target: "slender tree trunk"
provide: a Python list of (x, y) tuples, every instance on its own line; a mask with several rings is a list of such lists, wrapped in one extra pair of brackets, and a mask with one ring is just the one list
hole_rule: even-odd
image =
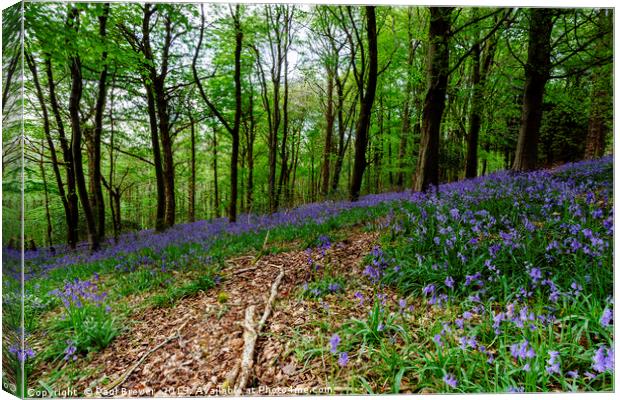
[[(69, 235), (68, 240), (68, 244), (71, 233), (70, 225), (72, 216), (62, 179), (55, 147), (51, 134), (49, 116), (45, 99), (38, 77), (38, 73), (35, 62), (31, 55), (26, 52), (25, 55), (26, 62), (32, 74), (32, 80), (35, 87), (36, 95), (40, 106), (43, 119), (43, 128), (50, 153), (52, 164), (52, 168), (63, 207)], [(49, 212), (49, 201), (47, 181), (43, 164), (43, 160), (41, 158), (40, 167), (44, 185), (46, 213), (48, 224), (48, 240), (50, 247), (52, 243), (52, 229), (51, 220)], [(44, 148), (42, 144), (42, 153)]]
[(329, 190), (330, 164), (330, 160), (332, 152), (332, 143), (334, 123), (335, 116), (333, 106), (334, 78), (333, 68), (326, 64), (327, 80), (327, 100), (326, 98), (327, 105), (325, 113), (326, 124), (322, 171), (321, 184), (322, 182), (321, 192), (322, 196), (327, 197)]
[(386, 163), (389, 167), (388, 173), (388, 177), (389, 189), (392, 190), (394, 186), (394, 178), (392, 170), (393, 169), (392, 164), (393, 166), (392, 156), (393, 158), (392, 151), (392, 143), (390, 139), (389, 140), (390, 136), (388, 136), (387, 144), (388, 146), (388, 156), (387, 163)]
[[(613, 116), (612, 75), (611, 69), (609, 65), (604, 65), (596, 68), (592, 75), (591, 105), (588, 129), (586, 140), (584, 158), (589, 159), (599, 158), (604, 154), (606, 143), (606, 138), (611, 126), (611, 121)], [(598, 42), (597, 49), (598, 52), (604, 52), (611, 48), (611, 43), (612, 39), (610, 34), (605, 34), (605, 32), (612, 32), (612, 18), (613, 14), (610, 10), (600, 9), (598, 22), (600, 34), (603, 38)]]
[(365, 92), (361, 98), (360, 105), (360, 111), (356, 126), (355, 159), (354, 163), (350, 194), (350, 198), (353, 202), (359, 199), (363, 175), (366, 167), (366, 152), (372, 109), (376, 91), (378, 68), (378, 57), (375, 6), (365, 6), (366, 14), (366, 25), (368, 48), (369, 65), (367, 82)]
[(528, 57), (525, 69), (525, 84), (521, 115), (521, 124), (514, 162), (512, 167), (513, 171), (528, 171), (536, 168), (538, 155), (537, 151), (540, 127), (542, 119), (542, 109), (544, 92), (546, 83), (549, 78), (551, 65), (550, 61), (551, 43), (551, 34), (553, 26), (553, 9), (533, 8), (530, 11), (530, 24), (528, 42)]
[(331, 182), (331, 190), (333, 194), (338, 190), (339, 182), (346, 149), (345, 146), (345, 140), (347, 125), (344, 115), (344, 92), (343, 83), (337, 72), (334, 77), (336, 86), (337, 100), (338, 139), (338, 144), (333, 176)]
[(449, 48), (448, 43), (450, 35), (450, 20), (453, 7), (430, 7), (430, 14), (428, 62), (427, 72), (428, 76), (428, 87), (423, 109), (423, 118), (417, 168), (413, 187), (413, 191), (426, 191), (431, 185), (436, 186), (439, 180), (439, 167), (438, 163), (439, 149), (440, 128), (444, 110), (449, 71)]
[(39, 163), (40, 172), (42, 177), (43, 188), (44, 194), (44, 200), (46, 220), (47, 225), (46, 234), (47, 246), (51, 248), (53, 241), (53, 230), (50, 212), (49, 201), (49, 194), (47, 181), (46, 174), (44, 166), (44, 160), (43, 155), (45, 148), (43, 141), (42, 140), (41, 147), (41, 153)]
[(212, 164), (214, 184), (214, 209), (216, 219), (220, 216), (220, 204), (218, 182), (218, 168), (217, 159), (218, 155), (217, 148), (217, 130), (214, 125), (213, 131), (212, 146)]
[(407, 80), (405, 92), (405, 99), (403, 103), (402, 117), (401, 134), (398, 152), (398, 172), (396, 184), (399, 190), (404, 189), (405, 181), (405, 173), (408, 167), (407, 146), (408, 138), (411, 134), (411, 102), (413, 95), (413, 86), (412, 73), (416, 51), (420, 43), (419, 41), (415, 41), (413, 37), (412, 27), (412, 8), (408, 7), (408, 39)]
[(240, 22), (240, 7), (237, 3), (234, 18), (236, 43), (235, 48), (235, 69), (234, 73), (235, 91), (235, 111), (233, 127), (230, 131), (232, 138), (231, 167), (231, 197), (229, 207), (229, 222), (236, 222), (237, 215), (238, 165), (239, 143), (239, 134), (242, 110), (241, 66), (241, 55), (243, 39), (243, 33)]
[[(149, 77), (144, 79), (144, 83), (147, 97), (147, 107), (148, 111), (151, 136), (151, 142), (153, 154), (153, 162), (155, 170), (157, 191), (156, 219), (155, 228), (158, 232), (164, 231), (167, 227), (166, 218), (166, 208), (167, 202), (166, 181), (164, 175), (164, 171), (160, 146), (160, 134), (158, 125), (158, 117), (155, 94), (155, 82), (157, 79), (157, 75), (153, 65), (146, 65)], [(142, 51), (146, 59), (153, 63), (154, 58), (152, 52), (150, 41), (150, 19), (153, 12), (150, 4), (145, 4), (144, 9), (142, 32)]]
[[(197, 62), (204, 35), (205, 23), (205, 18), (204, 9), (201, 5), (201, 26), (198, 43), (194, 55), (192, 63), (192, 71), (201, 96), (211, 111), (219, 121), (224, 126), (231, 136), (232, 143), (230, 173), (231, 191), (228, 213), (230, 222), (235, 222), (237, 217), (238, 181), (239, 148), (240, 142), (239, 134), (241, 121), (242, 107), (241, 70), (241, 55), (243, 40), (243, 33), (240, 20), (240, 6), (236, 5), (234, 14), (231, 12), (235, 30), (235, 69), (234, 73), (235, 91), (235, 108), (234, 121), (232, 127), (229, 123), (213, 103), (209, 99), (205, 91), (198, 75)], [(215, 130), (214, 132), (214, 141), (215, 139)], [(214, 166), (214, 172), (217, 170)]]
[[(113, 224), (113, 232), (115, 243), (118, 243), (120, 232), (122, 227), (121, 222), (121, 212), (120, 205), (121, 191), (120, 186), (115, 189), (114, 182), (114, 166), (115, 162), (114, 151), (115, 144), (114, 143), (115, 136), (114, 115), (114, 95), (113, 93), (115, 85), (116, 77), (117, 76), (113, 75), (112, 82), (112, 88), (110, 94), (110, 109), (109, 113), (110, 127), (110, 140), (109, 157), (110, 161), (109, 182), (107, 186), (109, 197), (110, 208)], [(102, 182), (106, 183), (102, 178)]]
[[(276, 197), (277, 205), (279, 205), (282, 191), (285, 183), (285, 176), (287, 175), (288, 163), (287, 143), (289, 131), (289, 111), (288, 107), (289, 99), (288, 61), (288, 49), (290, 45), (290, 18), (288, 6), (285, 13), (285, 26), (284, 31), (285, 35), (284, 54), (284, 91), (282, 107), (282, 140), (280, 146), (280, 153), (281, 165)], [(287, 199), (284, 199), (284, 203), (287, 204)]]
[(195, 123), (190, 111), (190, 175), (188, 193), (188, 222), (195, 222), (195, 203), (196, 181), (196, 151), (195, 128)]
[(269, 165), (268, 178), (269, 194), (269, 207), (271, 213), (277, 211), (279, 204), (279, 196), (276, 179), (277, 169), (278, 137), (281, 123), (280, 96), (280, 92), (282, 69), (282, 65), (286, 57), (285, 41), (282, 36), (286, 29), (282, 29), (282, 24), (288, 25), (287, 17), (287, 13), (283, 12), (284, 6), (265, 6), (265, 10), (269, 32), (268, 36), (272, 62), (271, 75), (273, 97), (272, 112), (270, 118), (270, 128), (268, 139)]
[(67, 190), (66, 194), (67, 202), (66, 220), (67, 224), (67, 242), (70, 248), (75, 249), (78, 241), (78, 232), (79, 210), (78, 199), (75, 176), (73, 155), (71, 147), (66, 135), (58, 101), (56, 95), (56, 89), (51, 60), (51, 56), (46, 54), (45, 59), (46, 71), (50, 102), (55, 119), (61, 147), (63, 154), (63, 161), (65, 166)]
[[(69, 102), (69, 111), (72, 133), (72, 152), (74, 163), (74, 170), (76, 183), (80, 200), (86, 221), (88, 239), (90, 246), (92, 252), (99, 250), (99, 237), (97, 233), (97, 227), (91, 207), (85, 181), (82, 162), (81, 146), (82, 134), (80, 123), (79, 106), (82, 94), (82, 85), (81, 62), (79, 55), (73, 54), (70, 58), (71, 88)], [(78, 10), (74, 7), (70, 12), (69, 22), (71, 28), (78, 32)]]
[(246, 144), (247, 150), (246, 154), (247, 160), (248, 175), (246, 185), (246, 212), (250, 212), (253, 207), (254, 174), (254, 155), (255, 127), (255, 123), (253, 103), (253, 91), (252, 84), (250, 84), (249, 105), (249, 127), (246, 127), (245, 131), (246, 137)]
[[(92, 154), (93, 158), (92, 163), (93, 167), (92, 176), (92, 185), (94, 190), (91, 194), (94, 200), (92, 205), (97, 223), (97, 234), (101, 241), (105, 235), (105, 205), (103, 195), (101, 180), (101, 137), (103, 129), (103, 114), (105, 110), (105, 105), (107, 86), (107, 76), (108, 72), (107, 59), (107, 51), (104, 50), (101, 55), (102, 67), (99, 77), (97, 98), (95, 108), (95, 124), (93, 132), (92, 142), (93, 150)], [(99, 34), (102, 41), (105, 41), (107, 35), (106, 28), (110, 7), (110, 3), (104, 3), (103, 9), (103, 13), (99, 18)]]
[(480, 64), (481, 50), (479, 44), (475, 44), (473, 54), (472, 78), (473, 92), (471, 108), (470, 130), (468, 138), (465, 175), (466, 178), (473, 178), (477, 176), (478, 155), (477, 151), (478, 145), (478, 140), (481, 124), (481, 112), (483, 97), (483, 85), (481, 77)]
[(481, 50), (479, 45), (475, 45), (472, 53), (474, 58), (474, 62), (472, 76), (473, 92), (471, 108), (470, 127), (470, 133), (468, 137), (468, 146), (466, 162), (466, 171), (465, 178), (471, 178), (476, 177), (477, 173), (478, 155), (477, 150), (481, 125), (482, 114), (484, 110), (484, 89), (486, 81), (494, 56), (497, 43), (495, 35), (486, 44), (484, 50), (484, 56), (481, 60)]
[(160, 76), (155, 82), (154, 87), (157, 113), (158, 117), (158, 126), (160, 137), (162, 154), (165, 198), (165, 206), (164, 219), (166, 228), (172, 227), (175, 224), (176, 210), (174, 172), (174, 165), (172, 145), (172, 140), (170, 132), (170, 127), (168, 109), (168, 103), (164, 86), (163, 80)]
[(153, 155), (153, 161), (155, 170), (157, 198), (156, 209), (156, 221), (155, 225), (156, 231), (160, 232), (166, 229), (165, 216), (166, 198), (163, 169), (162, 165), (159, 135), (158, 130), (157, 115), (155, 107), (155, 101), (151, 85), (145, 82), (145, 86), (147, 94), (147, 104), (151, 136), (151, 143)]

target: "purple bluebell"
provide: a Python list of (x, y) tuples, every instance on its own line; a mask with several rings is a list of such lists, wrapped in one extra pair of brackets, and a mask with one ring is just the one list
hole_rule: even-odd
[(339, 345), (341, 340), (338, 334), (334, 334), (330, 339), (330, 351), (332, 354), (336, 354), (337, 353), (337, 349)]
[(456, 388), (458, 384), (458, 382), (455, 376), (451, 374), (445, 374), (443, 378), (444, 383), (450, 387), (452, 388)]
[(449, 288), (454, 288), (454, 279), (450, 276), (449, 276), (445, 279), (444, 284)]
[(344, 367), (348, 364), (349, 360), (349, 357), (347, 352), (342, 352), (339, 354), (338, 363), (340, 367)]
[(598, 349), (592, 359), (593, 360), (592, 369), (597, 372), (602, 373), (607, 371), (614, 372), (614, 349), (604, 346), (598, 347)]
[(613, 311), (606, 307), (603, 312), (602, 317), (601, 315), (600, 322), (601, 326), (606, 327), (607, 327), (613, 324)]

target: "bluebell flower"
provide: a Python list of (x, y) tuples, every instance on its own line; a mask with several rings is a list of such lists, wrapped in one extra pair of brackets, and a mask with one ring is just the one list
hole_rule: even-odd
[(600, 373), (607, 371), (614, 372), (614, 351), (613, 347), (609, 348), (605, 346), (601, 346), (596, 352), (592, 360), (593, 360), (592, 369)]
[(558, 359), (559, 357), (559, 352), (555, 351), (549, 351), (549, 355), (550, 357), (547, 361), (546, 371), (550, 374), (560, 374), (560, 364)]
[(458, 382), (455, 376), (451, 374), (446, 374), (445, 376), (444, 374), (443, 380), (445, 384), (452, 388), (456, 388), (458, 384)]
[(344, 367), (348, 364), (349, 358), (348, 353), (346, 352), (341, 352), (339, 356), (338, 362), (339, 366)]
[(341, 340), (338, 334), (334, 334), (330, 339), (330, 351), (332, 354), (336, 354), (337, 352), (337, 348), (340, 343)]
[(447, 287), (450, 288), (454, 288), (454, 279), (450, 276), (448, 276), (445, 280), (444, 282)]
[(607, 327), (613, 324), (613, 311), (606, 307), (601, 317), (600, 322), (601, 326), (606, 327)]

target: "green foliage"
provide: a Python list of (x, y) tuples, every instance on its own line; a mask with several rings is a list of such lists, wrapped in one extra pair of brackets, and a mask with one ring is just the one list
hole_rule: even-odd
[(177, 302), (182, 299), (196, 294), (202, 291), (207, 291), (215, 286), (215, 277), (207, 272), (206, 274), (199, 277), (186, 284), (179, 286), (171, 286), (163, 294), (158, 294), (152, 297), (152, 303), (157, 307), (172, 307)]

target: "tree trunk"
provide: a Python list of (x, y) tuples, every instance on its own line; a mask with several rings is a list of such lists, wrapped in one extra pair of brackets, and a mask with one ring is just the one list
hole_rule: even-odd
[[(92, 137), (93, 157), (92, 164), (93, 168), (92, 175), (92, 183), (93, 191), (91, 194), (94, 201), (92, 206), (97, 222), (97, 234), (101, 241), (105, 235), (105, 205), (103, 195), (101, 180), (101, 137), (103, 129), (103, 114), (105, 110), (105, 105), (107, 86), (107, 76), (108, 72), (107, 61), (107, 51), (104, 50), (101, 55), (102, 69), (99, 77), (97, 98), (95, 108), (95, 124)], [(102, 41), (107, 37), (106, 28), (110, 7), (110, 3), (104, 3), (103, 10), (103, 14), (99, 18), (99, 34)]]
[(417, 167), (413, 187), (413, 191), (426, 191), (431, 185), (438, 186), (439, 176), (439, 167), (438, 163), (439, 149), (440, 128), (444, 110), (449, 71), (449, 54), (450, 20), (453, 7), (430, 7), (430, 15), (428, 62), (427, 72), (428, 76), (428, 88), (423, 107), (422, 126)]
[(45, 148), (42, 140), (41, 147), (41, 152), (39, 166), (42, 179), (44, 196), (45, 213), (47, 226), (46, 233), (47, 246), (51, 248), (53, 241), (53, 230), (50, 212), (49, 201), (49, 194), (46, 174), (44, 166), (44, 160), (43, 156)]
[(157, 201), (156, 206), (156, 218), (155, 227), (156, 231), (160, 232), (166, 229), (165, 217), (166, 197), (163, 170), (161, 158), (161, 154), (157, 119), (157, 115), (155, 107), (155, 99), (152, 90), (152, 85), (145, 81), (145, 85), (147, 96), (147, 104), (151, 137), (151, 141), (156, 180)]
[(155, 92), (156, 106), (158, 117), (158, 125), (160, 136), (162, 153), (165, 199), (165, 205), (164, 220), (166, 229), (172, 227), (175, 223), (176, 210), (173, 153), (168, 108), (168, 103), (163, 80), (161, 76), (155, 82), (154, 88)]
[(190, 112), (190, 175), (188, 193), (188, 222), (195, 222), (195, 202), (196, 180), (196, 152), (195, 129), (195, 122), (192, 117)]
[(368, 47), (369, 67), (365, 93), (361, 96), (360, 105), (360, 111), (356, 126), (356, 137), (354, 163), (350, 194), (350, 198), (353, 202), (359, 199), (363, 175), (366, 167), (366, 152), (372, 109), (376, 91), (378, 68), (378, 60), (375, 6), (365, 6), (366, 14), (366, 24)]
[[(147, 96), (147, 104), (151, 137), (151, 142), (153, 154), (153, 161), (155, 170), (157, 191), (156, 222), (155, 227), (156, 231), (161, 232), (167, 228), (166, 219), (166, 197), (167, 197), (160, 145), (157, 108), (156, 104), (154, 83), (157, 79), (156, 72), (153, 65), (146, 65), (148, 71), (149, 77), (144, 79), (144, 83)], [(150, 18), (152, 13), (150, 4), (145, 4), (144, 9), (142, 32), (142, 50), (146, 59), (152, 62), (154, 60), (151, 48), (150, 39)]]
[(514, 162), (512, 167), (513, 171), (527, 171), (535, 169), (537, 165), (537, 152), (539, 133), (542, 117), (542, 109), (545, 86), (550, 74), (551, 65), (550, 60), (551, 45), (550, 41), (553, 24), (553, 9), (533, 8), (530, 11), (530, 22), (528, 42), (528, 56), (525, 68), (525, 84), (521, 115), (521, 124)]
[[(287, 5), (285, 13), (285, 25), (284, 30), (285, 38), (283, 50), (284, 66), (284, 91), (282, 109), (282, 140), (280, 146), (280, 153), (281, 165), (277, 188), (276, 201), (276, 209), (279, 206), (283, 187), (285, 183), (285, 176), (287, 175), (288, 163), (287, 141), (289, 132), (289, 114), (288, 110), (289, 96), (288, 63), (288, 51), (290, 44), (290, 18), (288, 6)], [(283, 203), (287, 204), (287, 198)]]
[(217, 149), (217, 130), (214, 125), (213, 131), (212, 146), (212, 162), (214, 185), (214, 199), (213, 197), (214, 214), (217, 219), (220, 215), (220, 204), (218, 182), (218, 171), (217, 158), (218, 154)]
[[(109, 157), (110, 163), (109, 182), (106, 186), (108, 190), (110, 207), (113, 225), (113, 232), (115, 243), (118, 243), (121, 229), (121, 215), (120, 202), (121, 192), (120, 185), (115, 190), (114, 181), (114, 167), (115, 163), (114, 152), (114, 132), (114, 100), (115, 74), (112, 79), (112, 88), (110, 94), (110, 109), (109, 113), (110, 125), (110, 138)], [(105, 181), (106, 180), (101, 179), (105, 186)]]
[(327, 105), (325, 113), (326, 124), (325, 135), (325, 139), (323, 159), (322, 173), (321, 184), (322, 182), (321, 193), (325, 198), (329, 191), (330, 161), (332, 150), (332, 143), (334, 123), (333, 97), (334, 87), (334, 77), (333, 68), (326, 64), (327, 80), (327, 100), (326, 98)]
[[(211, 111), (219, 121), (224, 126), (231, 136), (232, 143), (230, 173), (231, 193), (228, 213), (230, 222), (235, 222), (237, 215), (238, 181), (239, 147), (239, 136), (242, 110), (241, 65), (241, 55), (243, 39), (243, 32), (241, 28), (240, 17), (240, 7), (238, 4), (235, 9), (235, 13), (231, 15), (234, 23), (235, 33), (235, 68), (234, 72), (235, 92), (235, 108), (234, 121), (232, 127), (217, 108), (209, 99), (205, 91), (198, 75), (197, 62), (204, 35), (205, 23), (205, 18), (204, 9), (201, 5), (201, 25), (198, 42), (192, 63), (192, 71), (201, 96)], [(214, 171), (216, 176), (216, 162), (215, 160)], [(216, 187), (217, 192), (217, 180), (215, 177)], [(214, 127), (214, 142), (215, 140), (215, 129)], [(216, 153), (213, 154), (215, 159)]]
[(480, 45), (474, 45), (473, 53), (474, 61), (472, 76), (473, 92), (471, 108), (470, 127), (470, 133), (468, 137), (468, 143), (466, 163), (466, 178), (473, 178), (477, 176), (478, 155), (477, 150), (481, 125), (482, 114), (484, 110), (484, 89), (486, 80), (494, 57), (497, 41), (495, 37), (491, 37), (487, 43), (484, 50), (484, 56), (481, 61), (481, 52)]
[(411, 76), (415, 57), (415, 53), (418, 47), (420, 42), (414, 40), (412, 30), (413, 26), (412, 15), (412, 8), (408, 7), (408, 37), (407, 80), (405, 92), (405, 99), (403, 103), (402, 117), (401, 134), (398, 152), (398, 173), (396, 183), (398, 189), (403, 190), (405, 183), (405, 173), (408, 167), (407, 148), (407, 140), (411, 133), (411, 99), (413, 95), (413, 81)]
[[(61, 176), (56, 150), (51, 134), (49, 116), (46, 103), (40, 83), (38, 78), (38, 74), (35, 62), (31, 55), (25, 51), (25, 59), (32, 74), (33, 82), (43, 118), (43, 128), (50, 153), (54, 175), (65, 214), (65, 218), (67, 223), (68, 243), (70, 238), (71, 229), (69, 229), (71, 222), (71, 212)], [(50, 247), (52, 243), (52, 227), (49, 212), (49, 202), (47, 184), (47, 180), (45, 174), (45, 170), (41, 159), (40, 167), (44, 185), (46, 213), (48, 224), (48, 240)]]
[(249, 108), (248, 112), (249, 114), (249, 128), (247, 125), (245, 130), (246, 142), (247, 151), (246, 151), (248, 174), (246, 185), (246, 212), (251, 212), (253, 205), (254, 175), (254, 152), (253, 154), (255, 137), (255, 123), (253, 103), (253, 88), (250, 81)]
[[(344, 88), (344, 84), (336, 71), (334, 78), (335, 80), (337, 96), (337, 105), (338, 135), (338, 145), (332, 181), (331, 182), (331, 190), (334, 194), (338, 189), (340, 177), (345, 155), (347, 142), (345, 140), (346, 132), (348, 125), (349, 119), (345, 119), (344, 114), (344, 103), (345, 99)], [(353, 114), (354, 108), (352, 108), (349, 114)], [(347, 116), (352, 121), (351, 115)]]
[[(80, 200), (86, 221), (88, 240), (90, 245), (90, 249), (93, 253), (99, 249), (99, 239), (95, 219), (91, 207), (85, 181), (82, 162), (81, 146), (82, 134), (80, 123), (79, 106), (82, 94), (82, 85), (81, 62), (80, 58), (78, 54), (73, 54), (70, 59), (71, 88), (69, 102), (69, 111), (72, 133), (72, 146), (71, 146), (74, 163), (74, 171), (77, 188)], [(71, 28), (78, 32), (78, 10), (74, 7), (70, 12), (70, 16), (68, 20)]]
[(233, 18), (235, 27), (235, 69), (234, 73), (235, 91), (235, 111), (233, 127), (230, 131), (232, 138), (231, 167), (231, 195), (229, 207), (229, 222), (236, 222), (237, 215), (238, 165), (239, 143), (239, 134), (242, 110), (241, 66), (241, 56), (243, 37), (240, 21), (240, 7), (237, 3), (235, 14)]
[(65, 166), (67, 190), (66, 194), (67, 202), (66, 218), (67, 228), (67, 242), (70, 248), (75, 249), (78, 241), (78, 229), (79, 213), (78, 200), (74, 168), (73, 153), (66, 135), (58, 101), (56, 95), (56, 89), (51, 61), (51, 56), (46, 54), (45, 59), (46, 71), (50, 102), (55, 119), (61, 147), (63, 154), (63, 161)]
[(481, 116), (483, 97), (483, 83), (481, 77), (480, 59), (481, 55), (480, 44), (475, 44), (473, 54), (474, 59), (472, 69), (472, 78), (473, 92), (471, 108), (470, 129), (468, 138), (466, 162), (465, 174), (465, 178), (473, 178), (477, 176), (477, 172), (478, 156), (477, 152), (479, 135), (481, 124)]
[[(610, 130), (610, 123), (613, 116), (612, 85), (612, 73), (609, 65), (604, 65), (596, 68), (592, 75), (591, 107), (586, 141), (584, 159), (591, 159), (599, 158), (604, 154), (607, 134)], [(611, 36), (603, 32), (611, 32), (612, 18), (612, 13), (610, 10), (600, 9), (598, 23), (602, 38), (598, 43), (597, 52), (605, 52), (612, 48), (611, 43)]]

